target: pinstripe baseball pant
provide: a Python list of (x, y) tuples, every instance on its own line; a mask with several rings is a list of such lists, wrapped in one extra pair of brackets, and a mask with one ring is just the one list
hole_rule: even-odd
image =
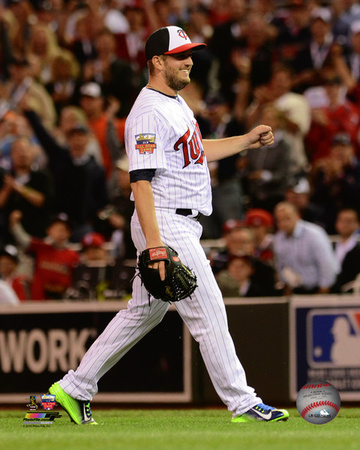
[[(177, 251), (182, 262), (194, 270), (198, 280), (198, 287), (190, 298), (175, 303), (176, 309), (186, 324), (195, 340), (199, 343), (201, 354), (215, 389), (222, 400), (235, 417), (262, 401), (247, 384), (245, 372), (237, 356), (233, 342), (229, 332), (225, 308), (222, 296), (200, 242), (202, 227), (196, 220), (178, 215), (173, 212), (156, 210), (157, 219), (163, 243), (172, 247)], [(76, 371), (69, 371), (59, 383), (69, 395), (80, 400), (91, 400), (98, 390), (97, 384), (100, 378), (128, 352), (140, 339), (160, 322), (169, 308), (169, 304), (152, 298), (149, 305), (148, 293), (137, 276), (133, 284), (133, 298), (129, 301), (127, 309), (121, 311), (112, 319), (103, 332), (88, 350)], [(145, 249), (145, 239), (135, 211), (132, 221), (132, 238), (139, 253)]]

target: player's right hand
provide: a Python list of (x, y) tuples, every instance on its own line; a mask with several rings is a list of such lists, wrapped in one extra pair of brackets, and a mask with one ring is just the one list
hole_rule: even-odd
[(266, 146), (271, 145), (274, 141), (274, 136), (272, 132), (272, 127), (265, 125), (259, 125), (245, 135), (249, 142), (247, 148), (251, 149), (252, 148), (258, 148), (262, 146)]

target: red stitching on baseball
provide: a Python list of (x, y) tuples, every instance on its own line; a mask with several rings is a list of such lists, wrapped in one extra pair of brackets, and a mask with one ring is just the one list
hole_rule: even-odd
[(327, 401), (319, 401), (321, 402), (316, 402), (312, 403), (303, 409), (301, 416), (304, 418), (307, 413), (312, 409), (316, 407), (329, 406), (333, 407), (336, 411), (338, 414), (339, 410), (339, 407), (335, 403)]
[(315, 389), (323, 387), (332, 387), (332, 384), (328, 383), (320, 383), (318, 384), (307, 384), (302, 387), (302, 389)]

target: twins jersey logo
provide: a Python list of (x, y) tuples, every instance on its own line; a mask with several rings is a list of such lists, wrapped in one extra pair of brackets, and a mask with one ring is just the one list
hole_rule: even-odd
[(136, 144), (135, 147), (139, 152), (141, 154), (151, 154), (153, 153), (156, 146), (155, 140), (156, 136), (155, 134), (147, 133), (145, 134), (141, 134), (135, 135)]
[(308, 341), (307, 357), (309, 366), (314, 368), (353, 367), (360, 367), (360, 310), (355, 309), (335, 310), (313, 310), (309, 312), (307, 319), (307, 327)]
[(186, 133), (175, 143), (174, 148), (176, 152), (182, 149), (183, 153), (184, 160), (184, 164), (183, 168), (187, 167), (193, 160), (195, 164), (203, 164), (204, 154), (201, 142), (202, 141), (201, 134), (198, 124), (196, 123), (194, 133), (190, 137), (190, 130), (188, 126)]

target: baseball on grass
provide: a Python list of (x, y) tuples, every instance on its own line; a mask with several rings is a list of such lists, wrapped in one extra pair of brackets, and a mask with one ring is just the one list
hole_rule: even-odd
[(341, 401), (339, 393), (333, 385), (326, 381), (315, 381), (305, 384), (299, 391), (296, 402), (297, 409), (302, 418), (313, 424), (324, 424), (329, 422), (336, 417), (340, 409)]

